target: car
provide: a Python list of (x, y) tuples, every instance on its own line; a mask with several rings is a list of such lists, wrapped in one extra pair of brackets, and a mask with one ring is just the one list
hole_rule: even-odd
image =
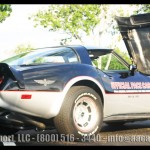
[[(104, 122), (108, 124), (122, 124), (128, 121), (145, 120), (150, 118), (150, 101), (149, 97), (150, 93), (150, 13), (124, 17), (116, 17), (119, 28), (128, 51), (132, 63), (129, 63), (112, 49), (101, 48), (92, 46), (72, 45), (40, 48), (7, 59), (0, 62), (0, 115), (1, 129), (5, 128), (4, 132), (11, 131), (16, 131), (22, 129), (31, 129), (44, 130), (49, 129), (52, 127), (56, 128), (59, 134), (67, 135), (72, 134), (76, 140), (80, 140), (84, 137), (95, 135), (97, 135), (100, 131)], [(107, 56), (111, 54), (124, 69), (110, 69), (106, 70), (98, 68), (94, 62), (101, 57)]]

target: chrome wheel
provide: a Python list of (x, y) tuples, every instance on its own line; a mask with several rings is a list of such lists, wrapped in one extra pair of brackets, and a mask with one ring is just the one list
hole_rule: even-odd
[(74, 107), (73, 114), (73, 118), (75, 125), (77, 129), (83, 132), (87, 132), (91, 130), (95, 125), (95, 122), (96, 124), (99, 118), (98, 110), (98, 106), (97, 108), (96, 104), (94, 101), (91, 97), (86, 97), (88, 96), (84, 97), (83, 97), (79, 99), (76, 103)]
[(66, 135), (70, 134), (74, 136), (74, 140), (77, 141), (83, 140), (83, 136), (89, 138), (93, 136), (91, 135), (97, 135), (99, 132), (101, 128), (103, 121), (103, 107), (101, 102), (101, 98), (92, 88), (84, 86), (73, 86), (68, 92), (64, 100), (64, 102), (60, 111), (58, 115), (54, 118), (54, 122), (57, 130), (60, 134), (64, 134)]

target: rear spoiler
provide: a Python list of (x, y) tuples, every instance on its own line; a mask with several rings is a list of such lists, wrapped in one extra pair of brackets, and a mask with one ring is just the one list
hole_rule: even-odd
[(20, 71), (17, 70), (5, 63), (0, 63), (0, 74), (6, 74), (14, 80), (16, 80), (20, 88), (24, 89), (25, 87), (25, 86), (22, 74), (21, 75)]

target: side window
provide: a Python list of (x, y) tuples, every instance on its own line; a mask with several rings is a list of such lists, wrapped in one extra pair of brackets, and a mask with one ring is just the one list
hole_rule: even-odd
[(109, 55), (105, 55), (101, 56), (98, 58), (92, 61), (93, 65), (97, 67), (102, 70), (128, 70), (128, 68), (124, 65), (115, 57), (111, 54), (107, 54)]
[(77, 56), (73, 50), (69, 51), (69, 52), (66, 56), (69, 62), (69, 63), (78, 62), (78, 60)]
[[(128, 70), (128, 67), (127, 67), (121, 63), (118, 59), (111, 54), (112, 55), (111, 58), (109, 65), (108, 63), (108, 70)], [(108, 59), (107, 63), (109, 61), (109, 57)], [(106, 68), (105, 71), (107, 68), (107, 67), (104, 68)], [(106, 63), (106, 65), (107, 65), (107, 64)]]
[(71, 48), (67, 48), (63, 47), (64, 48), (56, 48), (50, 49), (46, 54), (40, 53), (42, 54), (38, 54), (34, 57), (28, 60), (27, 60), (26, 64), (37, 64), (52, 63), (73, 63), (78, 62), (78, 58), (76, 54)]

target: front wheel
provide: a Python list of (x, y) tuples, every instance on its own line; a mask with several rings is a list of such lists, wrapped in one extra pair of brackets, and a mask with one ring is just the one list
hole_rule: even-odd
[(60, 134), (64, 134), (66, 135), (70, 134), (74, 135), (75, 139), (75, 140), (79, 140), (83, 138), (83, 137), (95, 135), (100, 131), (103, 121), (103, 109), (101, 99), (99, 95), (92, 89), (88, 87), (84, 86), (74, 86), (76, 87), (72, 87), (67, 94), (64, 100), (64, 102), (58, 115), (54, 119), (54, 121), (56, 128)]

